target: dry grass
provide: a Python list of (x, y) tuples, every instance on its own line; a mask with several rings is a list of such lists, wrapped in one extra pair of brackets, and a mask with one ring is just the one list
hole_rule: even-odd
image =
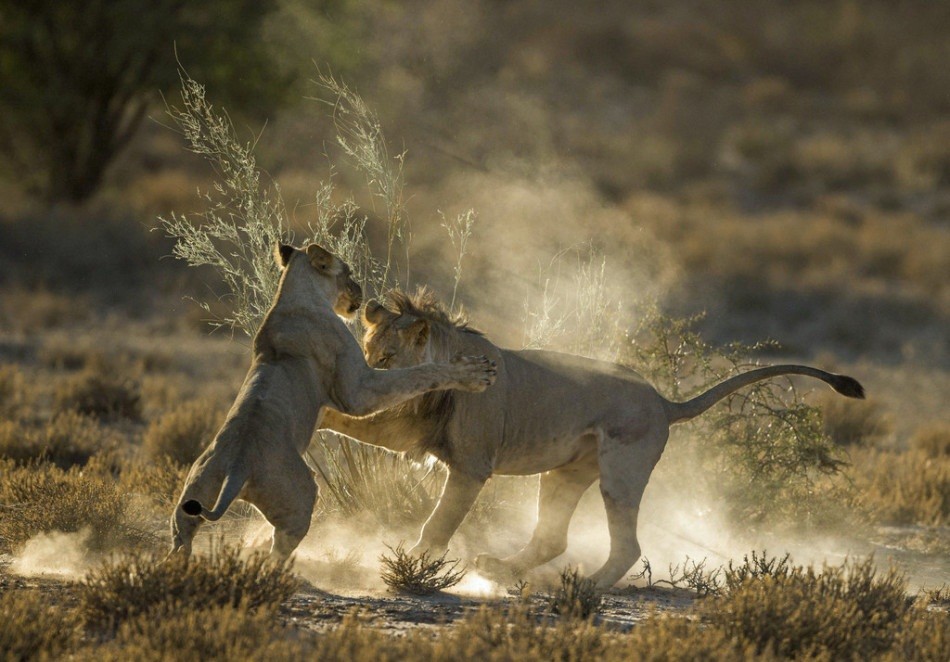
[(401, 543), (395, 549), (389, 548), (392, 555), (380, 555), (380, 562), (383, 568), (381, 575), (383, 581), (392, 591), (417, 595), (430, 595), (456, 585), (463, 579), (466, 570), (457, 570), (460, 560), (446, 560), (447, 551), (437, 558), (426, 551), (416, 555), (408, 554)]
[(154, 458), (167, 457), (181, 464), (190, 465), (210, 442), (223, 420), (223, 415), (215, 404), (207, 400), (201, 400), (194, 402), (188, 402), (169, 412), (151, 423), (145, 434), (142, 447), (147, 456)]
[(137, 421), (141, 419), (142, 409), (139, 384), (133, 380), (121, 377), (101, 369), (91, 369), (68, 379), (57, 387), (54, 397), (54, 406), (61, 411), (69, 410), (107, 420), (126, 419)]
[(568, 619), (588, 619), (598, 613), (601, 602), (601, 596), (592, 580), (581, 576), (579, 569), (567, 567), (563, 569), (559, 577), (560, 583), (550, 601), (550, 608), (553, 613)]
[(846, 399), (834, 395), (823, 395), (817, 405), (821, 412), (822, 428), (827, 436), (837, 444), (843, 446), (870, 444), (880, 441), (892, 432), (893, 426), (887, 414), (883, 411), (880, 403), (873, 400), (860, 400)]
[(58, 659), (76, 648), (80, 640), (80, 633), (74, 613), (57, 605), (49, 604), (38, 591), (1, 591), (0, 596), (0, 658), (7, 660), (44, 659)]
[(76, 412), (68, 410), (57, 414), (47, 424), (33, 425), (20, 421), (0, 421), (0, 456), (12, 459), (21, 464), (36, 460), (48, 460), (64, 470), (76, 465), (85, 465), (95, 454), (115, 449), (125, 441), (121, 435), (101, 425), (99, 421)]
[(102, 550), (149, 544), (153, 541), (151, 532), (143, 529), (129, 508), (129, 500), (110, 473), (108, 466), (92, 464), (81, 471), (77, 466), (64, 470), (48, 462), (37, 462), (20, 466), (9, 460), (0, 460), (0, 549), (12, 553), (36, 535), (53, 531), (66, 532), (89, 531), (85, 543), (90, 549)]
[(945, 526), (950, 520), (950, 459), (947, 455), (935, 456), (924, 450), (897, 451), (872, 449), (853, 449), (851, 455), (853, 467), (850, 471), (855, 487), (857, 503), (871, 514), (874, 521), (885, 524), (900, 525), (917, 524), (927, 526)]
[(920, 428), (915, 432), (909, 443), (910, 447), (914, 450), (922, 452), (937, 461), (950, 461), (950, 424), (942, 423), (933, 423)]
[(162, 560), (151, 556), (135, 555), (104, 565), (87, 576), (79, 590), (79, 611), (87, 627), (99, 630), (114, 630), (131, 619), (146, 615), (156, 618), (176, 612), (185, 613), (216, 607), (242, 608), (250, 611), (274, 608), (293, 594), (298, 585), (289, 565), (273, 563), (264, 554), (256, 554), (244, 560), (237, 549), (218, 547), (209, 556), (190, 559), (178, 554)]

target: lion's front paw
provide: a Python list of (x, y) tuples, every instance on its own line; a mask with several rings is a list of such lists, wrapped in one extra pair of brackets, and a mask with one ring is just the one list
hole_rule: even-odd
[(487, 554), (479, 554), (473, 562), (478, 573), (487, 578), (500, 584), (506, 585), (510, 584), (519, 579), (518, 573), (502, 560)]
[(459, 356), (453, 360), (452, 365), (460, 371), (457, 389), (473, 392), (479, 392), (483, 391), (493, 384), (496, 378), (497, 372), (496, 364), (485, 356)]

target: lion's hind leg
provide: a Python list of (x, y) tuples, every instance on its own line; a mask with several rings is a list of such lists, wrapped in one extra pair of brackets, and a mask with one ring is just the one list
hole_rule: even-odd
[(599, 589), (605, 590), (610, 588), (626, 574), (639, 558), (641, 551), (637, 536), (638, 515), (642, 496), (652, 471), (664, 448), (668, 434), (668, 428), (658, 426), (648, 434), (636, 438), (618, 439), (604, 438), (600, 449), (601, 491), (605, 503), (610, 539), (610, 553), (604, 565), (590, 577)]
[(499, 581), (512, 581), (524, 573), (561, 555), (567, 548), (569, 523), (583, 494), (597, 478), (599, 472), (596, 455), (592, 453), (579, 461), (542, 474), (539, 484), (538, 520), (532, 539), (522, 550), (504, 559), (498, 559), (484, 554), (477, 557), (475, 562), (477, 569), (486, 575)]
[(274, 526), (274, 537), (271, 549), (271, 555), (280, 560), (286, 560), (294, 552), (309, 530), (312, 514), (318, 491), (317, 485), (306, 464), (300, 456), (290, 454), (284, 460), (268, 467), (268, 477), (262, 480), (251, 479), (246, 499), (258, 508), (270, 524)]

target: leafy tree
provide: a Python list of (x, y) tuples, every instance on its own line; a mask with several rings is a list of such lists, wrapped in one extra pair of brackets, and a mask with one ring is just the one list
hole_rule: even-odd
[(149, 0), (86, 0), (77, 3), (58, 0), (0, 0), (0, 147), (5, 153), (0, 165), (30, 190), (48, 199), (82, 202), (97, 190), (110, 163), (134, 135), (158, 93), (178, 85), (178, 57), (189, 73), (205, 81), (223, 101), (246, 112), (259, 113), (272, 107), (285, 95), (290, 79), (277, 73), (261, 33), (262, 22), (277, 8), (277, 0)]

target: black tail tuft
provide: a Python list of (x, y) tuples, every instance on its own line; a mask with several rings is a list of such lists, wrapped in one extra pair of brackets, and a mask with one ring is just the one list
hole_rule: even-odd
[(842, 375), (834, 375), (834, 381), (829, 384), (839, 393), (848, 397), (860, 399), (865, 399), (865, 392), (863, 386), (856, 380), (850, 377)]
[(189, 516), (196, 517), (200, 515), (202, 511), (202, 507), (200, 503), (196, 500), (191, 500), (184, 502), (181, 506), (182, 510)]

